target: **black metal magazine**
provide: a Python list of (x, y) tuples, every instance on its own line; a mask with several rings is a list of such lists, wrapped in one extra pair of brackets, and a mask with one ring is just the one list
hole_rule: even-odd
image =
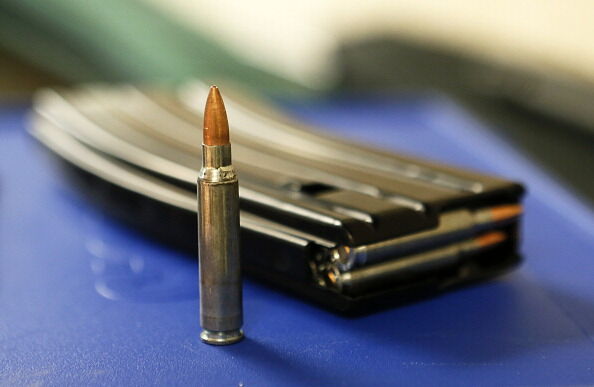
[[(391, 153), (322, 134), (291, 121), (266, 105), (231, 95), (226, 90), (225, 99), (230, 118), (233, 157), (240, 179), (242, 261), (245, 273), (339, 311), (364, 311), (437, 293), (452, 287), (492, 277), (508, 271), (518, 263), (518, 216), (496, 221), (484, 217), (487, 209), (518, 204), (524, 191), (521, 185), (510, 181)], [(194, 82), (178, 92), (142, 89), (131, 86), (109, 86), (93, 85), (71, 90), (42, 90), (35, 97), (31, 126), (31, 133), (64, 162), (65, 168), (87, 195), (116, 217), (173, 246), (196, 253), (196, 179), (199, 168), (202, 118), (198, 101), (204, 101), (208, 87)], [(474, 248), (473, 239), (498, 235), (498, 242), (487, 248)]]

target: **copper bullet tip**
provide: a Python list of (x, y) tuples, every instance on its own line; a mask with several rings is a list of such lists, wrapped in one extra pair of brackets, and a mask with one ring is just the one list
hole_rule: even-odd
[(523, 207), (520, 205), (503, 205), (495, 207), (490, 210), (492, 219), (495, 221), (501, 221), (517, 217), (523, 213)]
[(229, 126), (225, 106), (218, 88), (213, 85), (210, 89), (206, 102), (204, 114), (203, 131), (203, 144), (211, 146), (216, 145), (224, 145), (229, 144)]
[(333, 271), (329, 271), (327, 274), (327, 277), (329, 281), (333, 284), (335, 284), (338, 282), (338, 278), (337, 274)]
[(506, 233), (495, 231), (497, 232), (491, 232), (480, 236), (475, 239), (475, 243), (480, 247), (488, 247), (493, 245), (498, 244), (506, 240), (507, 238)]

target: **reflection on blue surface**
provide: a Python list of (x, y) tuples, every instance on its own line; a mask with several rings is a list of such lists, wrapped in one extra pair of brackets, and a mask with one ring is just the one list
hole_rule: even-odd
[(368, 137), (361, 130), (373, 130), (383, 147), (406, 151), (526, 181), (529, 187), (523, 249), (527, 261), (521, 269), (501, 279), (452, 292), (435, 298), (359, 318), (343, 318), (300, 300), (247, 280), (245, 286), (245, 342), (222, 348), (203, 345), (199, 340), (196, 260), (152, 242), (107, 217), (85, 201), (49, 164), (40, 147), (23, 132), (22, 118), (26, 110), (11, 108), (0, 112), (0, 381), (5, 384), (97, 384), (300, 385), (422, 384), (491, 385), (594, 384), (594, 267), (591, 262), (594, 243), (592, 214), (566, 192), (449, 103), (439, 99), (402, 100), (334, 100), (320, 106), (291, 104), (290, 109), (302, 119), (328, 127), (331, 131), (355, 138)]
[[(114, 225), (112, 220), (90, 216), (83, 232), (86, 238), (85, 245), (90, 257), (89, 264), (95, 279), (95, 289), (99, 295), (110, 300), (124, 300), (134, 302), (143, 302), (154, 303), (192, 300), (197, 297), (196, 280), (197, 266), (185, 256), (178, 257), (173, 259), (183, 260), (187, 264), (173, 267), (168, 266), (172, 253), (163, 246), (163, 253), (149, 256), (141, 254), (144, 246), (139, 246), (135, 249), (130, 235), (124, 229), (114, 233)], [(144, 240), (139, 243), (144, 244)]]

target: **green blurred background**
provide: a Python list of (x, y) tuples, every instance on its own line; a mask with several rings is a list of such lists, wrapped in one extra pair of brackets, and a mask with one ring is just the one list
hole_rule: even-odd
[(127, 82), (173, 86), (193, 78), (213, 82), (234, 83), (255, 93), (284, 98), (334, 98), (405, 94), (447, 94), (469, 109), (582, 196), (594, 202), (594, 65), (594, 24), (589, 16), (594, 15), (594, 3), (587, 1), (562, 2), (549, 0), (487, 2), (463, 0), (441, 2), (395, 1), (375, 1), (351, 3), (336, 1), (279, 2), (259, 0), (249, 2), (165, 0), (0, 0), (0, 99), (4, 104), (26, 102), (37, 88), (48, 86), (66, 86), (84, 82)]

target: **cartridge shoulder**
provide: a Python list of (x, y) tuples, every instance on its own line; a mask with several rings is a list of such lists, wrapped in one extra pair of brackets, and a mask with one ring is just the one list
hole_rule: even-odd
[(200, 171), (198, 177), (198, 182), (204, 182), (213, 184), (217, 184), (232, 183), (237, 181), (237, 176), (235, 168), (231, 165), (216, 168), (210, 167), (203, 167)]

